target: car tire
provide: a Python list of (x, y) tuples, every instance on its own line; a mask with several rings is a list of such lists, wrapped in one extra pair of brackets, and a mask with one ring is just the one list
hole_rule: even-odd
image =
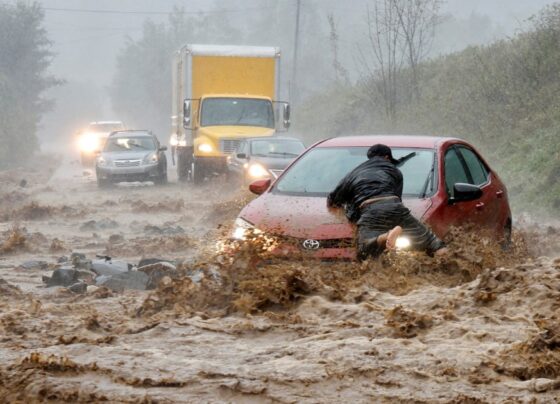
[(105, 179), (97, 177), (97, 184), (98, 188), (103, 189), (109, 188), (110, 187), (112, 183), (110, 179)]
[(165, 185), (168, 183), (168, 179), (167, 170), (165, 170), (154, 180), (155, 184), (160, 185)]
[(510, 250), (513, 244), (512, 241), (512, 226), (511, 219), (510, 221), (509, 219), (504, 228), (503, 236), (503, 240), (500, 242), (502, 250), (506, 251)]

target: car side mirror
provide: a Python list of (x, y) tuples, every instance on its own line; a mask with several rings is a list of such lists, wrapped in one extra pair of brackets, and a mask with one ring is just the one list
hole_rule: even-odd
[(190, 100), (184, 100), (183, 109), (183, 128), (185, 129), (189, 129), (191, 124), (191, 104)]
[(247, 159), (247, 155), (244, 153), (237, 153), (236, 156), (239, 159)]
[(159, 151), (167, 151), (167, 146), (161, 146), (160, 148), (159, 146)]
[(454, 186), (454, 196), (449, 198), (449, 204), (453, 204), (459, 202), (473, 201), (480, 198), (483, 194), (482, 189), (478, 186), (470, 184), (462, 183), (456, 183)]
[(249, 186), (249, 190), (253, 193), (257, 195), (260, 195), (267, 191), (271, 184), (271, 180), (269, 179), (260, 179), (262, 180), (257, 180), (250, 184)]

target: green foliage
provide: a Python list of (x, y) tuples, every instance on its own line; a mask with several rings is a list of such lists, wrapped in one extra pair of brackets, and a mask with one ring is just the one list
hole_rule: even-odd
[[(306, 113), (298, 123), (298, 128), (306, 133), (320, 127), (320, 137), (342, 135), (352, 133), (419, 133), (458, 136), (472, 141), (498, 171), (508, 186), (515, 208), (530, 207), (558, 215), (560, 206), (560, 4), (546, 8), (532, 20), (532, 29), (509, 39), (496, 42), (487, 46), (470, 47), (460, 52), (437, 58), (423, 64), (420, 76), (420, 98), (400, 96), (396, 124), (387, 121), (381, 103), (368, 102), (377, 87), (366, 78), (353, 86), (339, 87), (314, 98), (305, 107)], [(410, 94), (410, 89), (400, 88), (399, 94)], [(408, 83), (407, 77), (401, 77), (401, 83)], [(369, 97), (364, 96), (365, 91), (370, 92)]]
[(19, 2), (15, 4), (0, 4), (0, 62), (0, 168), (24, 161), (38, 148), (36, 134), (37, 126), (43, 113), (49, 110), (52, 104), (41, 96), (47, 89), (57, 84), (57, 80), (46, 73), (51, 61), (50, 44), (42, 24), (43, 20), (43, 13), (37, 3), (29, 5)]

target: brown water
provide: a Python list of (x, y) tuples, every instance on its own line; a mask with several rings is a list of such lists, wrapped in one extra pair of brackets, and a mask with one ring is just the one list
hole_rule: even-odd
[[(558, 398), (560, 383), (560, 260), (555, 260), (560, 241), (556, 228), (527, 226), (516, 232), (514, 248), (505, 253), (481, 234), (455, 235), (449, 239), (453, 252), (448, 258), (434, 259), (414, 253), (392, 253), (373, 263), (323, 263), (301, 260), (264, 263), (254, 244), (243, 246), (234, 254), (216, 255), (215, 246), (249, 195), (211, 186), (196, 188), (174, 184), (164, 187), (127, 186), (101, 191), (75, 167), (64, 167), (51, 177), (47, 173), (19, 172), (0, 176), (0, 393), (6, 402), (68, 401), (153, 402), (457, 402), (550, 402)], [(57, 258), (73, 251), (107, 254), (136, 264), (141, 257), (158, 257), (184, 260), (179, 271), (203, 273), (202, 281), (164, 278), (157, 290), (116, 293), (103, 288), (79, 296), (61, 288), (44, 288), (40, 277), (49, 275)], [(183, 227), (185, 234), (150, 235), (145, 226)], [(52, 265), (46, 269), (22, 269), (17, 266), (30, 258), (44, 260)], [(17, 184), (23, 175), (29, 183), (24, 189)]]

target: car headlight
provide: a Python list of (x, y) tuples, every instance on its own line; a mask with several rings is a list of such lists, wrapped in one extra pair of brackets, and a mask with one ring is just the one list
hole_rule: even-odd
[(103, 156), (99, 156), (96, 161), (98, 166), (106, 166), (110, 165), (110, 161), (104, 157)]
[(212, 152), (213, 149), (211, 145), (206, 143), (205, 143), (198, 145), (198, 149), (200, 152), (207, 153)]
[(261, 164), (255, 163), (256, 164), (251, 164), (248, 169), (248, 173), (250, 177), (257, 178), (268, 176), (268, 172)]
[(157, 164), (159, 160), (157, 153), (158, 152), (155, 152), (151, 153), (144, 158), (144, 164)]
[(255, 234), (263, 233), (261, 231), (255, 228), (252, 224), (245, 220), (241, 218), (237, 218), (234, 224), (234, 228), (232, 234), (232, 238), (239, 240), (245, 240), (248, 232), (252, 232)]
[(408, 237), (400, 236), (402, 237), (398, 237), (395, 243), (396, 248), (399, 250), (403, 250), (407, 249), (411, 246), (411, 242), (409, 238)]
[(79, 149), (83, 152), (88, 152), (90, 153), (95, 151), (99, 149), (100, 143), (99, 137), (96, 134), (92, 133), (85, 133), (80, 137), (79, 142)]

